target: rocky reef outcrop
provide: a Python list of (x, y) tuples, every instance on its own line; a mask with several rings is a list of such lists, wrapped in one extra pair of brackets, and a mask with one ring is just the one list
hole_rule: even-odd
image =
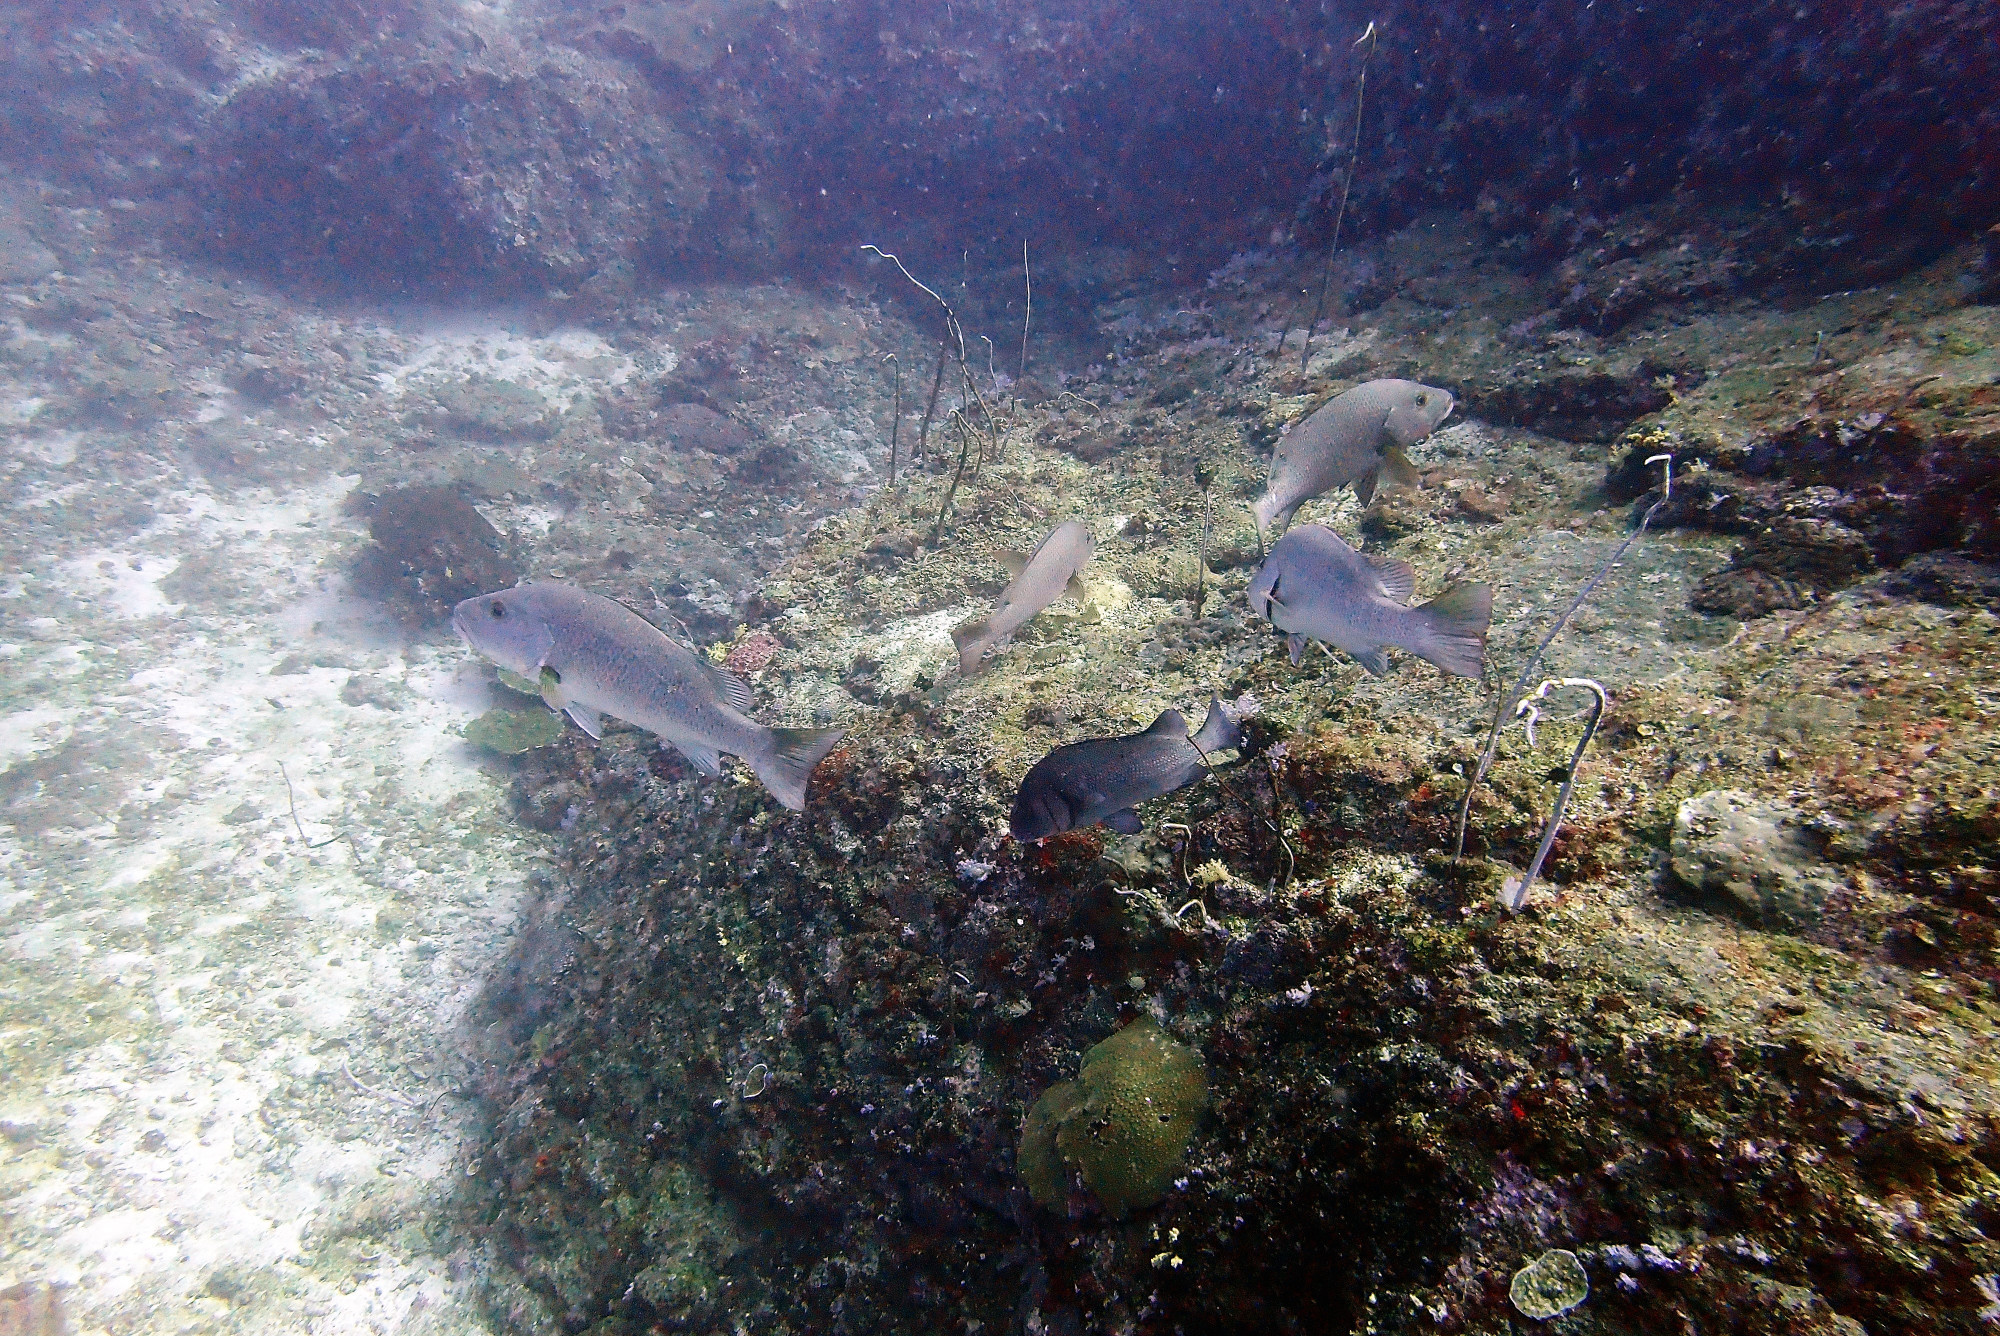
[[(1002, 402), (985, 449), (931, 460), (815, 532), (713, 649), (753, 677), (764, 718), (849, 728), (794, 816), (744, 778), (706, 779), (640, 733), (566, 739), (514, 762), (516, 814), (562, 840), (537, 916), (482, 1020), (497, 1133), (458, 1201), (465, 1236), (487, 1241), (492, 1311), (513, 1331), (997, 1329), (1508, 1331), (1526, 1304), (1608, 1332), (1955, 1330), (1974, 1322), (1995, 1253), (1994, 980), (1990, 604), (1910, 597), (1926, 567), (1870, 568), (1794, 614), (1715, 613), (1691, 601), (1737, 540), (1695, 526), (1661, 527), (1631, 548), (1550, 655), (1549, 674), (1596, 677), (1612, 695), (1535, 897), (1511, 915), (1498, 894), (1534, 851), (1583, 724), (1558, 708), (1530, 741), (1510, 730), (1472, 807), (1468, 858), (1448, 858), (1454, 817), (1494, 705), (1486, 689), (1404, 660), (1384, 679), (1317, 653), (1297, 669), (1241, 599), (1257, 560), (1247, 512), (1270, 439), (1330, 395), (1368, 376), (1418, 369), (1446, 384), (1561, 381), (1568, 359), (1647, 348), (1670, 381), (1661, 413), (1809, 335), (1783, 306), (1678, 311), (1685, 332), (1643, 322), (1601, 335), (1534, 318), (1549, 295), (1436, 220), (1372, 254), (1401, 275), (1369, 319), (1273, 358), (1273, 307), (1297, 274), (1246, 262), (1218, 280), (1200, 320), (1138, 300), (1099, 308), (1119, 351), (1042, 403)], [(1348, 496), (1317, 501), (1311, 514), (1417, 565), (1424, 590), (1471, 578), (1494, 583), (1493, 666), (1509, 677), (1631, 526), (1605, 474), (1657, 419), (1645, 414), (1602, 442), (1485, 420), (1476, 407), (1412, 450), (1425, 487), (1364, 509)], [(1159, 1201), (1118, 1214), (1088, 1192), (1047, 1193), (1035, 1109), (1107, 1035), (1153, 1028), (1201, 1055), (1210, 1106)], [(1051, 747), (1201, 704), (1213, 690), (1244, 716), (1245, 748), (1214, 777), (1146, 808), (1140, 835), (1090, 829), (1026, 847), (1004, 835), (1014, 784)], [(976, 679), (956, 677), (947, 630), (988, 604), (1005, 579), (992, 555), (1075, 516), (1097, 535), (1083, 600), (1044, 612)], [(1832, 353), (1850, 377), (1903, 332), (1964, 313), (1927, 307), (1923, 277), (1881, 294), (1892, 318)], [(1960, 551), (1946, 580), (1976, 591), (1981, 563)], [(1481, 304), (1458, 325), (1444, 303), (1470, 292)]]

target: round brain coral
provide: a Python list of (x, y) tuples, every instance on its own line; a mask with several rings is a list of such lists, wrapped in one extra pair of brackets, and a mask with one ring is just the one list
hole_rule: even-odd
[(1026, 1119), (1018, 1160), (1021, 1179), (1038, 1205), (1060, 1206), (1075, 1173), (1114, 1218), (1159, 1201), (1184, 1164), (1187, 1147), (1208, 1101), (1205, 1073), (1198, 1053), (1170, 1038), (1150, 1017), (1143, 1017), (1087, 1051), (1077, 1080), (1055, 1084), (1038, 1099)]

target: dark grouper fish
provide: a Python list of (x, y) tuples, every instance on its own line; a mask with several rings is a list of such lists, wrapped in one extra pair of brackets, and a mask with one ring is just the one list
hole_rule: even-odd
[(549, 706), (563, 710), (594, 738), (601, 736), (601, 713), (658, 734), (704, 774), (720, 774), (719, 751), (740, 756), (784, 807), (803, 811), (808, 775), (842, 737), (842, 730), (770, 728), (745, 716), (751, 696), (746, 683), (669, 638), (645, 619), (611, 599), (559, 584), (537, 583), (466, 599), (453, 610), (452, 625), (471, 648), (507, 670), (539, 682)]
[(1012, 576), (990, 615), (964, 623), (951, 633), (960, 656), (960, 674), (969, 677), (978, 671), (985, 653), (1065, 594), (1081, 602), (1085, 595), (1079, 572), (1092, 556), (1093, 544), (1088, 527), (1080, 521), (1069, 520), (1055, 527), (1028, 557), (1005, 549), (996, 555)]
[(1371, 501), (1379, 480), (1413, 487), (1417, 474), (1402, 451), (1435, 431), (1453, 409), (1453, 398), (1447, 391), (1408, 380), (1383, 379), (1366, 382), (1335, 397), (1294, 427), (1278, 443), (1265, 490), (1253, 507), (1259, 534), (1267, 532), (1275, 520), (1288, 525), (1303, 501), (1351, 483), (1364, 506)]
[(1405, 606), (1416, 587), (1415, 571), (1407, 562), (1359, 553), (1323, 525), (1305, 525), (1288, 532), (1275, 545), (1246, 592), (1252, 609), (1289, 634), (1292, 664), (1300, 663), (1307, 636), (1326, 642), (1353, 656), (1374, 676), (1387, 672), (1387, 647), (1396, 645), (1451, 673), (1474, 678), (1482, 674), (1492, 595), (1490, 584), (1462, 584), (1415, 608)]
[(1214, 697), (1205, 722), (1191, 742), (1182, 713), (1169, 708), (1145, 732), (1079, 742), (1056, 748), (1034, 765), (1022, 781), (1011, 815), (1010, 830), (1015, 839), (1027, 842), (1102, 823), (1123, 834), (1137, 833), (1143, 826), (1134, 808), (1139, 803), (1174, 792), (1194, 781), (1205, 770), (1203, 755), (1241, 746), (1241, 731)]

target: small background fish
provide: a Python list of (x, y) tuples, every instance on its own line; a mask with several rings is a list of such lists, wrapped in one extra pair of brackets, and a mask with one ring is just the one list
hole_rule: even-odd
[(995, 554), (1013, 577), (1002, 593), (993, 611), (983, 618), (968, 621), (951, 632), (960, 656), (960, 674), (970, 676), (979, 670), (986, 652), (1065, 594), (1081, 602), (1086, 594), (1078, 573), (1091, 558), (1094, 548), (1088, 527), (1080, 521), (1070, 519), (1051, 531), (1028, 557), (1007, 549)]
[(1191, 742), (1182, 713), (1173, 709), (1165, 710), (1145, 732), (1079, 742), (1056, 748), (1034, 765), (1023, 779), (1012, 810), (1009, 829), (1017, 840), (1032, 841), (1101, 823), (1120, 833), (1137, 833), (1143, 826), (1134, 808), (1139, 803), (1174, 792), (1197, 779), (1207, 769), (1203, 755), (1241, 746), (1241, 730), (1213, 696), (1206, 720)]
[(1335, 397), (1292, 428), (1278, 443), (1265, 489), (1253, 507), (1260, 535), (1278, 521), (1288, 526), (1303, 501), (1351, 483), (1364, 506), (1370, 502), (1379, 483), (1415, 487), (1418, 473), (1401, 451), (1432, 433), (1453, 410), (1450, 392), (1408, 380), (1383, 379), (1366, 382)]
[(471, 648), (508, 670), (536, 682), (550, 707), (563, 710), (594, 738), (601, 735), (601, 713), (659, 734), (704, 774), (720, 774), (719, 751), (739, 755), (783, 806), (802, 811), (808, 775), (842, 736), (842, 730), (770, 728), (747, 717), (751, 690), (740, 678), (677, 643), (639, 615), (611, 599), (560, 584), (538, 583), (466, 599), (454, 608), (453, 627)]
[(1303, 525), (1286, 533), (1275, 545), (1246, 592), (1252, 609), (1289, 634), (1292, 663), (1300, 663), (1308, 636), (1348, 652), (1374, 676), (1387, 672), (1387, 646), (1403, 648), (1450, 673), (1475, 678), (1482, 673), (1492, 594), (1490, 584), (1462, 584), (1415, 608), (1406, 605), (1416, 588), (1415, 568), (1396, 558), (1359, 553), (1325, 525)]

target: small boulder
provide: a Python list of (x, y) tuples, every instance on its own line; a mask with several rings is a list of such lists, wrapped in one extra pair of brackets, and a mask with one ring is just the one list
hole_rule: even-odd
[(1804, 824), (1796, 810), (1740, 790), (1726, 789), (1702, 793), (1682, 803), (1676, 815), (1670, 850), (1672, 872), (1684, 884), (1717, 897), (1755, 922), (1777, 929), (1797, 929), (1813, 922), (1844, 879), (1823, 859), (1824, 839)]

